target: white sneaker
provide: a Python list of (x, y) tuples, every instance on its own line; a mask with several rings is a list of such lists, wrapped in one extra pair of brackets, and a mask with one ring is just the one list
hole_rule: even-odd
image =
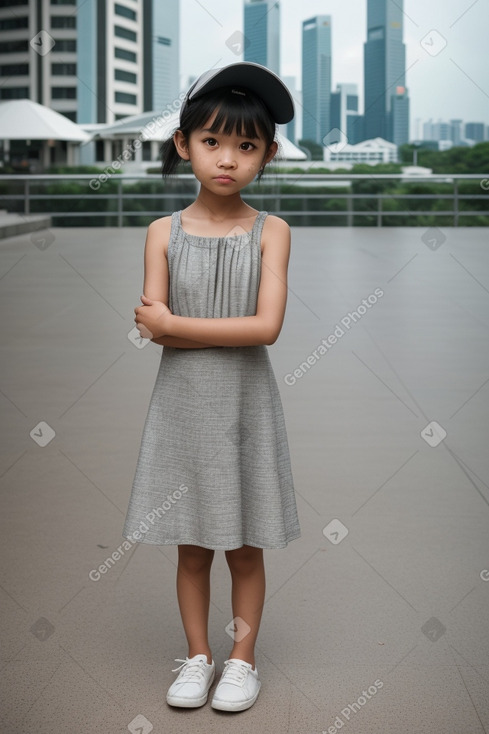
[(171, 672), (181, 671), (177, 678), (168, 690), (166, 700), (169, 705), (189, 708), (202, 706), (206, 701), (208, 696), (208, 692), (213, 682), (215, 675), (215, 662), (208, 664), (206, 654), (199, 654), (191, 658), (181, 659), (176, 659), (177, 662), (183, 663)]
[(225, 711), (242, 711), (252, 706), (256, 700), (261, 686), (256, 668), (253, 670), (251, 664), (238, 659), (230, 659), (225, 661), (225, 667), (221, 678), (215, 691), (211, 705), (213, 708)]

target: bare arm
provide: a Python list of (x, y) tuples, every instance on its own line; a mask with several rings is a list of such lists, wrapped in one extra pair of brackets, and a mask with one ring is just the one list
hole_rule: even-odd
[[(144, 255), (144, 282), (143, 293), (149, 298), (163, 302), (168, 308), (169, 282), (169, 277), (167, 253), (171, 227), (171, 217), (165, 217), (150, 223), (147, 232)], [(167, 335), (160, 337), (156, 337), (150, 340), (159, 345), (180, 348), (206, 348), (214, 345), (190, 339)]]
[(276, 216), (269, 216), (265, 221), (262, 237), (263, 250), (261, 275), (256, 314), (252, 316), (223, 318), (193, 318), (177, 316), (169, 313), (164, 318), (163, 330), (166, 336), (177, 337), (216, 346), (242, 346), (272, 344), (276, 341), (281, 330), (285, 313), (287, 294), (287, 271), (290, 252), (290, 229), (286, 222)]

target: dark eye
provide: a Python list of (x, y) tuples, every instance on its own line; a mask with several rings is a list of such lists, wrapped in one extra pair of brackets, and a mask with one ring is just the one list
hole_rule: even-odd
[[(250, 142), (245, 142), (241, 144), (240, 148), (246, 151), (254, 149), (257, 146), (255, 146)], [(244, 146), (246, 147), (243, 147)]]
[(217, 144), (217, 140), (213, 138), (206, 138), (204, 141), (209, 147), (213, 147)]

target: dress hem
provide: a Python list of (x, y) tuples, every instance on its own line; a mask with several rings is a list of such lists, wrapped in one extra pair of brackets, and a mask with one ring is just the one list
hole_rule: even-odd
[(299, 532), (290, 536), (287, 541), (280, 545), (266, 545), (258, 541), (256, 542), (251, 541), (230, 547), (220, 545), (218, 546), (214, 544), (212, 545), (202, 543), (195, 540), (161, 541), (152, 541), (147, 539), (135, 540), (130, 535), (123, 535), (123, 537), (133, 543), (162, 546), (167, 545), (196, 545), (196, 546), (212, 550), (219, 550), (228, 551), (238, 549), (246, 545), (267, 550), (283, 549), (292, 541), (301, 537), (301, 532)]

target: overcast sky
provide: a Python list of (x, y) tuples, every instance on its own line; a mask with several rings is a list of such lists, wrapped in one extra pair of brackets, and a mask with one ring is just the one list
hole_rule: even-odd
[[(416, 136), (415, 119), (461, 118), (467, 121), (482, 121), (489, 125), (489, 0), (404, 0), (404, 39), (407, 49), (407, 84), (411, 99), (411, 136)], [(299, 89), (301, 85), (301, 22), (319, 13), (332, 16), (333, 59), (333, 86), (340, 82), (357, 83), (363, 105), (363, 46), (366, 35), (366, 0), (281, 0), (281, 76), (296, 76)], [(196, 76), (211, 66), (221, 66), (241, 60), (226, 45), (226, 41), (235, 30), (243, 31), (243, 0), (181, 0), (181, 80), (184, 88), (190, 75)], [(433, 38), (432, 51), (447, 45), (435, 55), (428, 53), (420, 42), (434, 29), (437, 33)], [(399, 4), (402, 0), (390, 0)]]

